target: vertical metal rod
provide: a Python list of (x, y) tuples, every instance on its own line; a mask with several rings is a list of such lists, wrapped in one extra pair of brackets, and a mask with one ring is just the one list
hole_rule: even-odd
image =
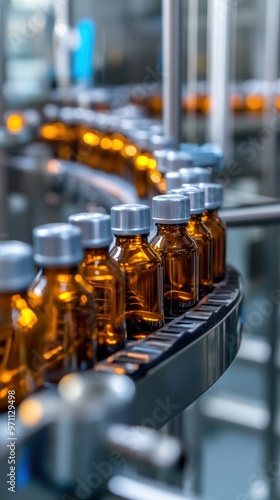
[[(192, 95), (196, 96), (198, 92), (197, 77), (198, 79), (198, 12), (199, 0), (188, 0), (188, 17), (187, 48), (187, 95)], [(188, 127), (188, 119), (187, 122), (187, 135), (188, 139), (192, 142), (196, 142), (197, 126), (197, 114), (195, 110), (194, 110), (189, 113), (190, 123)]]
[[(163, 427), (163, 432), (171, 436), (175, 437), (182, 442), (184, 442), (184, 415), (185, 413), (183, 411), (180, 413)], [(182, 469), (175, 474), (174, 473), (172, 484), (182, 489), (183, 488), (184, 480), (184, 470)]]
[(208, 27), (207, 42), (208, 52), (207, 57), (208, 65), (209, 93), (211, 105), (211, 109), (209, 114), (208, 131), (208, 141), (216, 143), (223, 149), (225, 160), (228, 159), (229, 129), (229, 63), (231, 51), (230, 50), (230, 10), (232, 7), (227, 0), (208, 0)]
[[(266, 450), (266, 454), (264, 462), (264, 468), (269, 468), (270, 464), (279, 460), (279, 452), (276, 431), (276, 424), (278, 405), (278, 373), (276, 355), (277, 351), (279, 334), (279, 309), (275, 304), (272, 313), (268, 319), (267, 329), (272, 358), (266, 366), (266, 387), (268, 402), (268, 407), (270, 414), (270, 420), (265, 437), (266, 439), (265, 446)], [(266, 229), (266, 240), (267, 284), (266, 291), (270, 294), (272, 290), (278, 290), (279, 286), (280, 266), (279, 267), (280, 231), (279, 225), (277, 226), (271, 226)], [(277, 491), (278, 483), (274, 477), (270, 484), (270, 499), (278, 498), (279, 491)]]
[(280, 189), (279, 185), (280, 177), (278, 170), (277, 151), (277, 139), (276, 134), (279, 130), (279, 117), (275, 110), (276, 84), (278, 76), (279, 44), (279, 30), (280, 8), (280, 0), (268, 0), (265, 3), (266, 14), (265, 12), (265, 35), (263, 65), (264, 71), (263, 77), (264, 81), (264, 94), (266, 101), (266, 111), (263, 118), (263, 124), (270, 140), (265, 142), (266, 146), (263, 150), (262, 167), (262, 180), (261, 185), (263, 190), (263, 194), (278, 197), (280, 196)]
[(6, 0), (1, 0), (0, 3), (0, 126), (4, 125), (5, 102), (4, 94), (5, 72), (5, 10)]
[[(264, 129), (270, 137), (270, 141), (266, 142), (266, 146), (263, 151), (262, 164), (262, 184), (264, 183), (264, 193), (273, 196), (280, 196), (280, 191), (279, 184), (280, 178), (278, 169), (277, 152), (277, 132), (279, 131), (279, 119), (275, 113), (276, 82), (278, 75), (279, 43), (279, 32), (280, 0), (268, 0), (266, 4), (265, 29), (264, 66), (264, 80), (265, 84), (264, 93), (266, 100), (266, 110), (263, 121)], [(266, 376), (268, 400), (268, 405), (270, 413), (270, 423), (267, 430), (266, 437), (266, 448), (265, 467), (277, 458), (278, 449), (275, 433), (275, 423), (277, 415), (277, 407), (278, 373), (276, 367), (276, 363), (275, 354), (277, 351), (279, 324), (278, 316), (279, 312), (275, 306), (272, 314), (269, 319), (268, 331), (271, 350), (273, 356), (271, 362), (267, 365)], [(272, 227), (267, 229), (267, 259), (268, 267), (267, 271), (268, 279), (268, 291), (279, 288), (279, 242), (280, 238), (279, 227)], [(270, 486), (270, 498), (276, 498), (278, 493), (277, 490), (277, 481), (274, 480)]]
[[(266, 111), (263, 118), (263, 128), (270, 140), (265, 142), (265, 146), (262, 157), (262, 186), (265, 194), (278, 197), (280, 193), (279, 183), (280, 177), (278, 169), (277, 152), (277, 133), (279, 130), (279, 119), (275, 112), (276, 83), (278, 75), (280, 0), (268, 0), (265, 4), (266, 11), (265, 16), (264, 70), (264, 94), (266, 101)], [(266, 369), (266, 375), (268, 406), (270, 414), (270, 423), (267, 429), (265, 447), (266, 445), (266, 454), (264, 462), (265, 467), (278, 458), (278, 452), (277, 441), (275, 433), (275, 424), (277, 416), (278, 372), (276, 368), (276, 356), (279, 334), (279, 310), (275, 307), (268, 320), (269, 341), (272, 354), (272, 358)], [(267, 288), (269, 292), (279, 288), (279, 248), (280, 236), (279, 227), (271, 227), (267, 229), (267, 254), (266, 258), (267, 266)], [(277, 488), (278, 482), (275, 480), (270, 483), (270, 498), (276, 498), (278, 495)]]
[(163, 115), (164, 131), (166, 136), (170, 137), (175, 141), (176, 147), (179, 147), (181, 136), (181, 46), (181, 0), (162, 0), (162, 17), (163, 21), (162, 30), (163, 62)]
[(68, 42), (69, 33), (70, 25), (69, 27), (70, 11), (70, 4), (69, 0), (65, 0), (62, 2), (55, 2), (55, 13), (54, 36), (54, 53), (53, 53), (57, 84), (58, 87), (62, 88), (70, 86), (71, 79), (70, 56)]
[[(0, 127), (3, 127), (5, 123), (4, 119), (5, 109), (4, 84), (5, 82), (5, 11), (6, 1), (2, 0), (0, 2)], [(2, 151), (0, 145), (0, 240), (6, 237), (7, 225), (7, 202), (6, 198), (7, 194), (6, 165), (6, 156), (3, 150)]]

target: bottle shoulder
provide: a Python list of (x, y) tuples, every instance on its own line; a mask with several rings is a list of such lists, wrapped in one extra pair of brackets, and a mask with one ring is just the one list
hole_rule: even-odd
[(226, 232), (226, 225), (222, 219), (216, 214), (215, 213), (210, 215), (206, 213), (204, 213), (202, 219), (203, 223), (211, 230), (211, 228), (225, 232)]
[(112, 249), (110, 253), (110, 257), (116, 262), (120, 264), (131, 264), (138, 265), (148, 263), (152, 263), (156, 264), (160, 263), (159, 257), (152, 247), (148, 244), (141, 245), (126, 245), (128, 246), (115, 245)]
[(55, 275), (48, 275), (41, 272), (40, 271), (28, 289), (28, 300), (31, 306), (35, 308), (42, 305), (45, 301), (62, 302), (76, 302), (82, 295), (91, 296), (93, 293), (93, 288), (84, 278), (80, 273), (67, 274), (59, 273)]
[(185, 234), (173, 235), (164, 235), (158, 234), (154, 236), (150, 242), (151, 246), (160, 254), (163, 252), (167, 252), (169, 255), (179, 253), (196, 254), (198, 250), (197, 251), (197, 246), (194, 240), (186, 233)]
[(199, 240), (212, 241), (213, 239), (211, 232), (202, 220), (200, 221), (189, 221), (187, 227), (187, 231), (190, 237), (194, 238), (194, 240)]
[(87, 261), (83, 262), (80, 268), (81, 274), (86, 281), (97, 280), (120, 281), (122, 282), (124, 278), (123, 273), (120, 268), (109, 255), (107, 257), (101, 260), (95, 260)]

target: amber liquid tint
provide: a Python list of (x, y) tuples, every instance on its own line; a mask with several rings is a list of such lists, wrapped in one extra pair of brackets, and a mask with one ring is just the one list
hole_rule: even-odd
[(201, 214), (192, 214), (190, 220), (187, 225), (187, 231), (189, 235), (196, 243), (198, 248), (199, 254), (199, 297), (201, 298), (211, 291), (213, 284), (213, 236), (204, 224), (201, 219)]
[(81, 266), (81, 273), (85, 280), (93, 286), (95, 300), (96, 314), (97, 346), (97, 359), (101, 360), (120, 349), (124, 347), (126, 336), (125, 309), (125, 280), (124, 275), (119, 268), (109, 257), (107, 248), (101, 249), (87, 249), (84, 261)]
[(135, 235), (137, 236), (117, 236), (115, 245), (112, 249), (110, 255), (113, 260), (118, 263), (120, 267), (125, 273), (126, 291), (126, 316), (127, 338), (130, 340), (137, 340), (145, 338), (149, 334), (162, 326), (164, 318), (163, 313), (163, 305), (162, 290), (163, 286), (162, 277), (162, 268), (160, 260), (157, 255), (150, 247), (147, 241), (147, 236)]
[(29, 302), (35, 311), (41, 311), (46, 314), (47, 322), (46, 334), (44, 340), (43, 354), (37, 362), (42, 364), (45, 382), (58, 383), (62, 376), (68, 373), (85, 370), (93, 366), (95, 351), (94, 306), (93, 291), (91, 287), (78, 272), (77, 267), (74, 268), (49, 268), (41, 270), (28, 291)]
[(202, 220), (203, 222), (210, 231), (213, 237), (213, 266), (214, 282), (219, 282), (225, 278), (226, 264), (226, 227), (224, 223), (220, 218), (218, 214), (217, 210), (208, 210), (203, 213)]
[(19, 404), (25, 397), (33, 392), (43, 385), (42, 375), (42, 371), (41, 367), (37, 365), (35, 357), (36, 352), (42, 353), (42, 340), (45, 326), (44, 321), (35, 314), (33, 310), (29, 307), (24, 294), (0, 294), (0, 411), (6, 410), (8, 405), (8, 390), (15, 390), (15, 404)]
[(198, 249), (194, 241), (187, 234), (185, 224), (175, 225), (162, 225), (156, 224), (158, 228), (157, 233), (150, 242), (151, 246), (155, 250), (162, 260), (163, 268), (164, 294), (164, 311), (165, 317), (175, 317), (180, 315), (187, 311), (198, 303), (199, 268)]

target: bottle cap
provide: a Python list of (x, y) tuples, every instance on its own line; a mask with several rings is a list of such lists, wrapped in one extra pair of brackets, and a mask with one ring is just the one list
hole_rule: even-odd
[(199, 167), (196, 167), (192, 168), (183, 168), (179, 170), (179, 172), (181, 176), (182, 184), (191, 184), (203, 182), (207, 182), (207, 183), (211, 181), (211, 172), (206, 168)]
[(163, 135), (157, 134), (153, 134), (155, 135), (150, 135), (149, 144), (149, 148), (152, 152), (153, 151), (161, 149), (167, 149), (171, 150), (171, 149), (175, 148), (175, 140), (170, 137)]
[(202, 213), (205, 209), (205, 197), (203, 189), (199, 188), (200, 187), (192, 186), (187, 184), (183, 184), (181, 188), (177, 189), (173, 189), (170, 193), (175, 194), (187, 196), (190, 200), (190, 213), (193, 214), (198, 214)]
[(73, 124), (74, 122), (74, 108), (72, 107), (64, 106), (66, 107), (62, 107), (59, 112), (59, 118), (63, 123), (68, 124)]
[(155, 158), (156, 162), (156, 166), (158, 171), (163, 174), (167, 172), (167, 153), (171, 150), (165, 149), (158, 149), (154, 151), (153, 152), (153, 157)]
[(167, 191), (170, 191), (177, 188), (180, 188), (182, 183), (181, 177), (179, 172), (167, 172), (165, 176)]
[(53, 104), (49, 103), (51, 104), (46, 104), (43, 108), (43, 113), (46, 119), (50, 121), (54, 121), (58, 119), (59, 113), (59, 108), (57, 105)]
[(193, 161), (192, 156), (188, 153), (184, 151), (169, 151), (167, 154), (167, 170), (170, 171), (177, 171), (182, 168), (189, 168), (193, 167)]
[(0, 292), (18, 292), (26, 290), (32, 282), (34, 275), (34, 269), (32, 251), (31, 246), (23, 242), (11, 240), (13, 241), (6, 241), (0, 242)]
[(50, 267), (73, 265), (80, 263), (83, 258), (83, 253), (81, 235), (81, 230), (77, 227), (69, 224), (61, 223), (53, 223), (36, 227), (33, 231), (34, 253), (34, 257), (35, 263), (41, 266)]
[(71, 224), (80, 228), (82, 235), (82, 244), (84, 248), (100, 248), (104, 247), (109, 246), (112, 240), (111, 223), (111, 218), (108, 214), (94, 213), (80, 213), (78, 214), (71, 215), (68, 219), (69, 224)]
[(168, 224), (182, 224), (186, 222), (190, 219), (190, 200), (185, 196), (174, 194), (167, 194), (153, 197), (152, 202), (152, 215), (153, 221), (157, 223)]
[(111, 220), (112, 230), (113, 234), (120, 235), (127, 235), (148, 234), (150, 231), (150, 210), (149, 206), (138, 204), (120, 204), (122, 205), (117, 205), (111, 208)]
[(216, 209), (220, 207), (222, 205), (223, 201), (223, 189), (222, 185), (214, 183), (199, 183), (198, 186), (199, 187), (203, 189), (205, 194), (205, 209)]

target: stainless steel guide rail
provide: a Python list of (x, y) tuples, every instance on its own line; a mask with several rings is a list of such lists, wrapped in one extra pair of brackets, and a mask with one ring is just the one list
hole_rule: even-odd
[(131, 424), (151, 425), (155, 428), (160, 428), (191, 404), (216, 382), (233, 361), (238, 351), (241, 340), (241, 311), (243, 296), (243, 286), (239, 275), (233, 268), (228, 268), (226, 280), (216, 285), (212, 293), (208, 294), (198, 305), (187, 313), (172, 321), (146, 338), (131, 345), (95, 366), (95, 371), (101, 371), (126, 374), (136, 382), (136, 396), (132, 404), (132, 419)]

